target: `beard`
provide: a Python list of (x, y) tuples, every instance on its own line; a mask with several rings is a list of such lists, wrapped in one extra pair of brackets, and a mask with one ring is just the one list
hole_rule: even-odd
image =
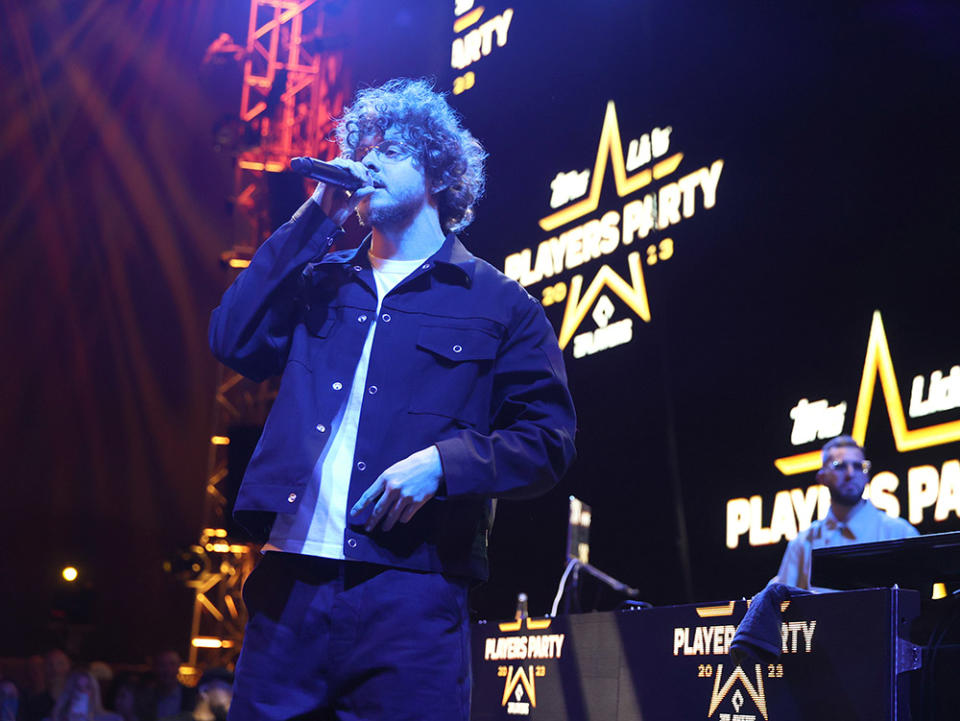
[(422, 204), (422, 199), (417, 197), (402, 197), (398, 199), (390, 195), (390, 202), (382, 202), (374, 203), (372, 195), (358, 205), (356, 211), (362, 225), (383, 228), (398, 227), (406, 224), (415, 217)]
[(831, 500), (840, 505), (851, 507), (857, 505), (863, 497), (864, 484), (858, 484), (854, 486), (848, 486), (841, 490), (836, 488), (830, 488)]

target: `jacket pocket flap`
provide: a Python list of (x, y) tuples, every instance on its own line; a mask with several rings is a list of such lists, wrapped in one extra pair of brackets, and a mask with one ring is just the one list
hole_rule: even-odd
[(337, 318), (336, 309), (321, 308), (311, 308), (306, 311), (305, 324), (311, 335), (321, 337), (327, 337), (329, 334)]
[(417, 346), (449, 360), (457, 362), (464, 361), (489, 360), (495, 358), (499, 344), (499, 339), (487, 332), (479, 329), (443, 326), (422, 326), (418, 332)]

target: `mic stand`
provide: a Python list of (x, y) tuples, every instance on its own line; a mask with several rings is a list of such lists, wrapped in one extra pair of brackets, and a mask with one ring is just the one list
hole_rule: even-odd
[[(579, 602), (580, 580), (580, 572), (584, 571), (617, 592), (621, 593), (632, 599), (636, 599), (641, 594), (638, 589), (631, 587), (588, 563), (580, 561), (577, 557), (570, 556), (568, 560), (567, 569), (564, 575), (565, 579), (570, 578), (569, 585), (570, 591), (564, 600), (564, 613), (570, 613), (573, 605), (573, 612), (580, 612)], [(563, 593), (564, 588), (562, 579), (559, 592)]]

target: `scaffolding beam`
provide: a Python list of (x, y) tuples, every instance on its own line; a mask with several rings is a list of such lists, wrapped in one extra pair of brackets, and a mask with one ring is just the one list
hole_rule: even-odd
[[(258, 142), (252, 147), (236, 149), (233, 198), (234, 228), (232, 244), (220, 257), (232, 276), (247, 265), (254, 251), (270, 235), (266, 173), (286, 171), (291, 156), (332, 158), (337, 150), (328, 138), (343, 107), (347, 83), (343, 73), (343, 39), (327, 35), (323, 3), (313, 0), (251, 0), (245, 51), (241, 56), (243, 77), (239, 117)], [(220, 365), (215, 393), (203, 511), (204, 528), (197, 545), (190, 548), (198, 566), (188, 585), (195, 591), (187, 669), (182, 669), (184, 677), (197, 676), (202, 668), (214, 666), (233, 667), (241, 646), (247, 616), (241, 595), (243, 582), (255, 564), (257, 546), (228, 538), (227, 489), (230, 428), (237, 425), (262, 426), (278, 390), (276, 382), (255, 383)]]

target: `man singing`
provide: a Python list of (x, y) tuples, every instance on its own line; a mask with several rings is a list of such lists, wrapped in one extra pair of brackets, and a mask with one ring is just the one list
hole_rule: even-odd
[[(575, 416), (557, 340), (539, 304), (517, 284), (468, 252), (453, 233), (472, 221), (474, 203), (483, 191), (485, 153), (441, 96), (422, 80), (396, 80), (359, 92), (337, 127), (342, 157), (334, 161), (365, 184), (352, 194), (325, 184), (261, 248), (226, 293), (211, 319), (210, 344), (219, 360), (256, 381), (283, 374), (279, 392), (234, 505), (237, 519), (265, 542), (265, 554), (243, 589), (250, 617), (238, 666), (230, 721), (278, 721), (296, 718), (458, 720), (469, 719), (470, 675), (467, 593), (470, 582), (487, 578), (486, 544), (493, 497), (523, 498), (540, 494), (556, 483), (574, 458)], [(325, 254), (353, 210), (372, 231), (357, 250)]]

